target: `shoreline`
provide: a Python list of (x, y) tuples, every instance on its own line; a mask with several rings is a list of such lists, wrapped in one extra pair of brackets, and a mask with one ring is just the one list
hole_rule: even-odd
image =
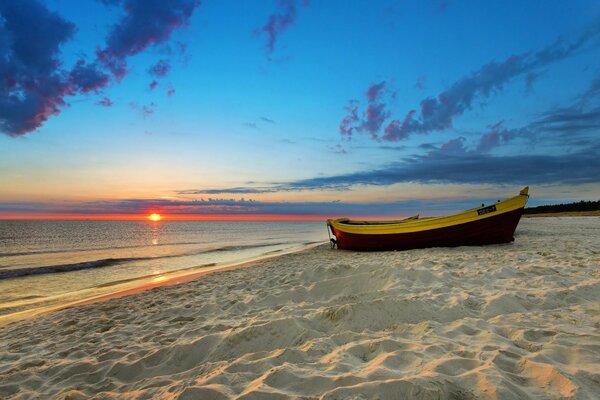
[(115, 291), (86, 297), (60, 304), (32, 309), (4, 315), (0, 315), (0, 327), (7, 326), (21, 321), (33, 319), (58, 311), (83, 305), (106, 301), (145, 292), (159, 287), (179, 285), (188, 282), (216, 273), (252, 267), (264, 261), (290, 254), (300, 253), (308, 251), (316, 247), (327, 245), (325, 241), (321, 243), (313, 243), (305, 245), (302, 248), (262, 255), (245, 261), (228, 264), (212, 266), (198, 266), (185, 268), (185, 272), (175, 271), (171, 273), (159, 274), (152, 278), (144, 277), (134, 280), (138, 283), (132, 286), (131, 283), (121, 285), (126, 287), (118, 288), (119, 284), (115, 285)]

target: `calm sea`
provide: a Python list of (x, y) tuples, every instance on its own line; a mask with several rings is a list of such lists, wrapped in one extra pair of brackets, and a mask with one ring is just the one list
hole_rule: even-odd
[(186, 273), (206, 270), (296, 250), (318, 243), (327, 242), (325, 222), (313, 221), (308, 222), (204, 221), (13, 221), (0, 221), (0, 319), (67, 303), (132, 287)]

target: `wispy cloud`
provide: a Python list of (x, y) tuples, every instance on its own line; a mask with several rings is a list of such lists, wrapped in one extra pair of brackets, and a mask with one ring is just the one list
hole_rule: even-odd
[(113, 106), (114, 103), (113, 102), (110, 98), (106, 97), (101, 98), (96, 104), (105, 107), (109, 107)]
[(386, 89), (386, 81), (376, 83), (372, 83), (367, 89), (365, 93), (367, 100), (367, 107), (361, 118), (358, 113), (358, 101), (354, 100), (350, 100), (345, 108), (348, 113), (340, 123), (339, 130), (342, 136), (351, 141), (353, 131), (370, 133), (371, 137), (376, 138), (385, 120), (390, 116), (390, 112), (386, 110), (386, 104), (381, 101)]
[(141, 114), (144, 119), (149, 117), (153, 115), (155, 112), (157, 107), (156, 103), (152, 102), (146, 105), (141, 105), (136, 102), (130, 102), (129, 105), (130, 108), (137, 111)]
[(597, 88), (600, 77), (591, 81), (588, 87), (573, 100), (571, 104), (565, 107), (554, 108), (543, 112), (535, 119), (527, 125), (517, 128), (509, 129), (505, 127), (503, 121), (488, 126), (489, 131), (481, 136), (476, 150), (480, 152), (488, 152), (495, 148), (508, 143), (516, 139), (525, 139), (529, 144), (542, 143), (550, 145), (555, 142), (565, 148), (598, 142), (596, 131), (600, 131), (600, 107), (591, 108), (587, 105), (600, 96), (600, 92)]
[[(366, 126), (358, 117), (358, 104), (353, 100), (347, 109), (349, 113), (344, 117), (340, 126), (340, 132), (344, 135), (352, 134), (353, 130), (368, 132), (376, 140), (395, 141), (403, 140), (416, 133), (425, 134), (436, 131), (440, 131), (453, 127), (453, 120), (472, 108), (475, 100), (488, 98), (500, 90), (513, 79), (524, 74), (532, 85), (540, 69), (552, 63), (568, 58), (584, 46), (597, 39), (600, 33), (600, 26), (593, 25), (581, 34), (576, 40), (565, 44), (563, 40), (558, 40), (554, 43), (538, 51), (532, 51), (517, 55), (513, 55), (502, 61), (492, 61), (470, 74), (453, 83), (448, 89), (433, 97), (427, 97), (422, 100), (418, 108), (408, 110), (403, 117), (390, 120), (384, 130), (383, 136), (379, 136), (379, 120), (375, 118), (376, 123)], [(382, 100), (374, 105), (371, 98), (367, 93), (367, 115), (370, 109), (375, 117), (387, 116), (384, 111), (385, 104)], [(592, 45), (597, 46), (597, 41)]]
[[(271, 57), (275, 49), (275, 45), (280, 35), (296, 22), (297, 13), (296, 0), (277, 0), (278, 11), (269, 16), (267, 22), (257, 32), (266, 35), (266, 47), (269, 61)], [(308, 1), (301, 2), (305, 5), (308, 5)]]

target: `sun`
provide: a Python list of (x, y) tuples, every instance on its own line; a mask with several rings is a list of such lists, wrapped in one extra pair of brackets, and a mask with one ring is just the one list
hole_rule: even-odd
[(150, 215), (147, 218), (152, 221), (158, 221), (162, 219), (161, 215), (159, 214), (154, 213)]

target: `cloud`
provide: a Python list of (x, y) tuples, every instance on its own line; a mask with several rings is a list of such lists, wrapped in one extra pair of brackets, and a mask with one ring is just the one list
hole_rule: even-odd
[(600, 78), (593, 79), (586, 89), (578, 95), (570, 106), (551, 109), (540, 114), (537, 119), (522, 127), (511, 129), (506, 128), (503, 121), (488, 126), (488, 132), (481, 136), (476, 151), (486, 153), (501, 145), (506, 144), (515, 139), (524, 139), (532, 144), (542, 142), (550, 145), (554, 142), (561, 147), (574, 146), (582, 146), (597, 140), (597, 131), (600, 131), (600, 107), (589, 108), (588, 104), (600, 95), (599, 84)]
[(339, 154), (347, 154), (347, 152), (343, 147), (342, 145), (338, 144), (334, 145), (336, 146), (330, 146), (329, 149), (333, 152)]
[[(275, 13), (270, 15), (265, 25), (260, 28), (257, 32), (266, 34), (266, 47), (269, 60), (271, 60), (271, 55), (274, 51), (276, 43), (280, 35), (295, 23), (297, 14), (296, 4), (295, 0), (277, 0), (278, 11)], [(304, 1), (303, 4), (308, 5), (308, 1)]]
[(162, 59), (156, 63), (149, 68), (148, 71), (149, 74), (156, 77), (162, 77), (166, 76), (169, 72), (171, 67), (170, 63), (166, 60)]
[(275, 122), (275, 121), (269, 118), (263, 116), (259, 118), (264, 122), (271, 123), (269, 124), (274, 124)]
[(390, 117), (390, 112), (386, 110), (386, 104), (381, 101), (382, 97), (386, 90), (386, 81), (377, 83), (372, 83), (367, 89), (365, 94), (368, 102), (367, 107), (362, 119), (358, 116), (358, 102), (355, 100), (350, 100), (348, 104), (345, 108), (349, 114), (340, 122), (339, 130), (342, 137), (351, 140), (352, 134), (355, 130), (359, 132), (368, 132), (373, 138), (377, 138), (378, 133), (386, 118)]
[[(65, 97), (79, 94), (98, 93), (112, 81), (106, 69), (119, 80), (125, 76), (127, 64), (126, 59), (153, 45), (165, 42), (174, 30), (187, 24), (194, 10), (200, 3), (196, 0), (175, 0), (167, 2), (160, 0), (139, 0), (105, 1), (109, 5), (122, 4), (126, 15), (112, 29), (108, 36), (105, 48), (97, 50), (97, 61), (88, 63), (81, 59), (77, 61), (71, 70), (65, 69), (60, 59), (60, 47), (72, 39), (76, 29), (75, 25), (54, 12), (49, 11), (39, 0), (0, 1), (0, 91), (0, 132), (14, 137), (26, 134), (40, 127), (51, 117), (60, 113), (62, 107), (66, 106)], [(170, 66), (167, 61), (161, 60), (150, 69), (155, 76), (167, 75)], [(155, 112), (151, 106), (140, 107), (145, 116)], [(175, 91), (170, 87), (167, 95), (172, 95)]]
[[(206, 198), (193, 200), (141, 199), (133, 199), (83, 202), (20, 202), (0, 201), (0, 213), (4, 215), (23, 213), (31, 214), (40, 213), (99, 215), (105, 214), (118, 215), (146, 215), (153, 211), (168, 215), (200, 215), (207, 216), (224, 214), (241, 216), (264, 215), (275, 215), (286, 216), (290, 215), (307, 216), (344, 216), (385, 215), (408, 216), (427, 208), (439, 209), (442, 202), (434, 200), (411, 200), (398, 202), (358, 203), (351, 203), (337, 200), (331, 201), (309, 202), (266, 202), (249, 199)], [(460, 200), (454, 202), (456, 209), (464, 209), (475, 201), (471, 198), (466, 206)], [(443, 203), (444, 208), (453, 207), (446, 199)]]
[(532, 124), (542, 129), (556, 131), (561, 131), (570, 132), (593, 129), (600, 129), (600, 107), (587, 111), (576, 109), (564, 109), (553, 112), (548, 112), (543, 114), (542, 118), (541, 118)]
[(111, 99), (107, 97), (104, 97), (95, 104), (105, 107), (110, 107), (114, 104), (112, 100)]
[(127, 71), (127, 58), (137, 54), (151, 46), (166, 42), (174, 30), (178, 29), (188, 24), (194, 11), (200, 4), (200, 0), (173, 0), (169, 1), (157, 0), (123, 0), (125, 15), (112, 29), (108, 36), (105, 48), (97, 50), (97, 57), (112, 73), (118, 79), (122, 79)]
[(249, 128), (256, 129), (258, 128), (257, 124), (252, 122), (244, 122), (243, 125), (244, 126)]
[(17, 1), (0, 1), (0, 66), (0, 131), (11, 136), (20, 136), (37, 128), (45, 122), (50, 116), (58, 114), (65, 103), (63, 98), (79, 88), (72, 86), (65, 71), (61, 69), (60, 54), (60, 46), (71, 39), (76, 30), (74, 25), (57, 14), (50, 11), (42, 4), (34, 0)]
[(587, 89), (581, 96), (580, 100), (579, 107), (583, 107), (587, 105), (589, 101), (600, 95), (600, 74), (597, 75), (590, 83)]
[(150, 90), (154, 90), (158, 85), (158, 81), (154, 80), (148, 85), (148, 86)]
[(167, 95), (170, 97), (174, 95), (176, 91), (171, 83), (169, 83), (167, 89)]
[(494, 155), (486, 154), (486, 143), (491, 141), (490, 148), (496, 146), (498, 141), (502, 140), (503, 128), (501, 122), (490, 126), (491, 131), (498, 132), (498, 137), (489, 137), (481, 141), (478, 148), (468, 150), (464, 136), (452, 139), (438, 147), (431, 144), (426, 145), (428, 152), (423, 155), (414, 155), (372, 170), (322, 177), (318, 177), (282, 183), (273, 183), (267, 186), (253, 186), (204, 190), (198, 189), (177, 192), (181, 194), (223, 194), (227, 193), (248, 194), (317, 190), (348, 190), (357, 185), (368, 185), (383, 186), (401, 183), (413, 183), (428, 184), (432, 183), (453, 184), (494, 184), (498, 185), (511, 184), (519, 185), (540, 184), (580, 184), (600, 182), (600, 144), (597, 139), (586, 142), (576, 151), (550, 155), (539, 154), (503, 155)]
[(355, 185), (389, 185), (399, 183), (429, 183), (482, 184), (486, 183), (497, 184), (575, 184), (600, 182), (600, 151), (596, 148), (569, 154), (555, 155), (534, 155), (494, 156), (464, 151), (459, 141), (453, 143), (453, 147), (435, 152), (426, 156), (416, 156), (408, 160), (394, 163), (378, 169), (328, 177), (321, 177), (293, 182), (288, 186), (300, 190), (331, 189), (346, 189)]
[(155, 113), (157, 105), (153, 102), (147, 105), (141, 105), (136, 102), (133, 101), (129, 103), (129, 107), (134, 110), (139, 111), (142, 116), (145, 119), (151, 116)]
[(546, 71), (538, 72), (533, 71), (528, 73), (525, 76), (525, 89), (527, 93), (531, 93), (533, 90), (533, 86), (535, 82), (536, 81), (541, 77), (545, 75)]
[(345, 137), (349, 140), (351, 139), (352, 135), (356, 129), (355, 124), (359, 121), (358, 112), (358, 100), (349, 100), (348, 104), (344, 108), (348, 113), (341, 122), (339, 126), (339, 131), (343, 139)]
[(94, 64), (86, 64), (84, 60), (79, 60), (71, 71), (69, 75), (70, 82), (82, 93), (93, 92), (97, 92), (106, 86), (110, 81), (110, 77), (99, 69), (98, 65)]
[(498, 146), (503, 142), (507, 142), (515, 135), (511, 132), (504, 128), (504, 119), (494, 124), (488, 125), (489, 132), (481, 136), (479, 143), (477, 147), (477, 151), (485, 153)]
[(373, 101), (367, 93), (368, 104), (367, 111), (371, 108), (375, 123), (371, 125), (352, 125), (360, 122), (357, 110), (351, 109), (351, 113), (345, 117), (340, 125), (340, 132), (346, 135), (354, 129), (368, 132), (375, 140), (396, 141), (403, 140), (416, 133), (425, 134), (436, 131), (441, 131), (453, 127), (453, 120), (472, 108), (474, 100), (488, 98), (501, 89), (515, 77), (525, 74), (529, 74), (529, 80), (533, 82), (539, 69), (554, 62), (564, 59), (572, 55), (593, 39), (598, 37), (600, 32), (600, 25), (594, 25), (581, 34), (575, 41), (566, 44), (560, 39), (554, 43), (536, 52), (529, 52), (518, 55), (513, 55), (502, 61), (492, 61), (470, 74), (453, 83), (448, 89), (433, 97), (427, 97), (422, 100), (418, 108), (411, 109), (401, 118), (390, 121), (384, 130), (384, 134), (380, 139), (379, 132), (374, 130), (379, 124), (379, 117), (386, 117), (382, 108), (373, 106)]

